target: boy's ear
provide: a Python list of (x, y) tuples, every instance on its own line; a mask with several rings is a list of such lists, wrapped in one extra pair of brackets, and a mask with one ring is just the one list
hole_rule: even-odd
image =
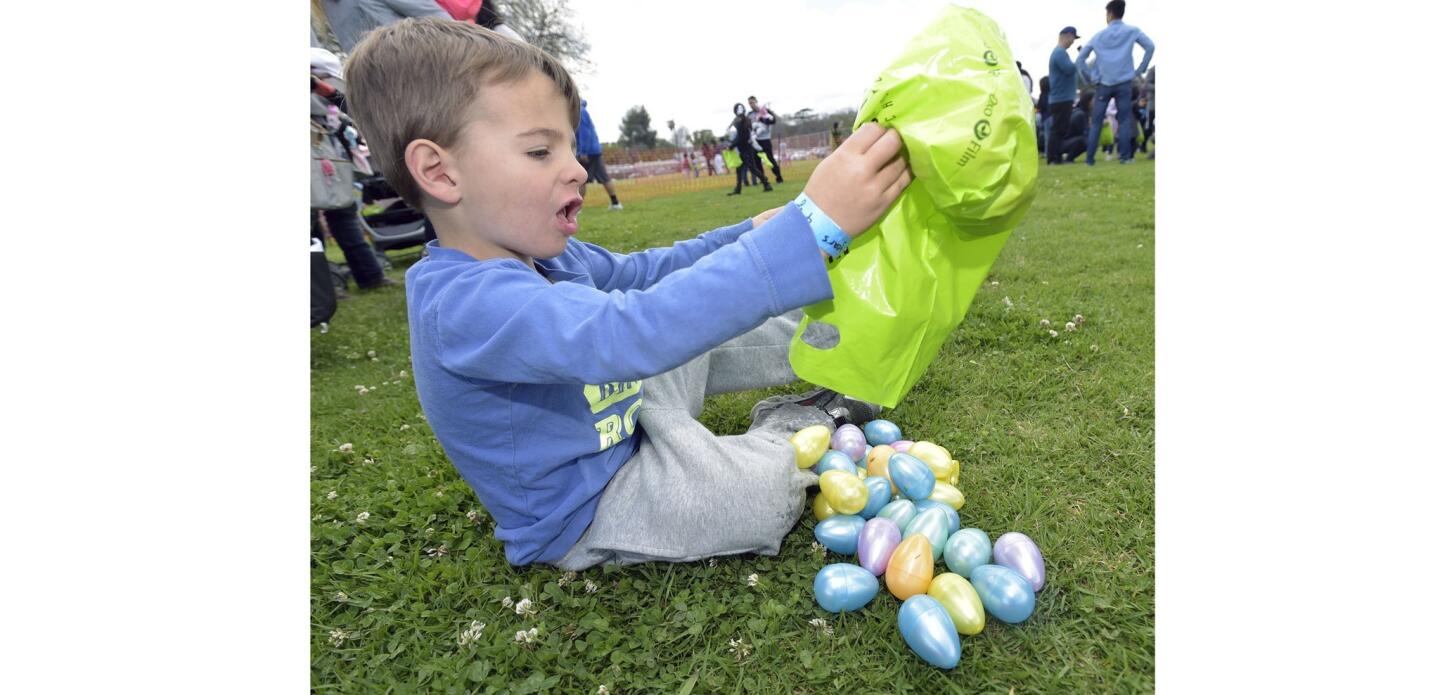
[(432, 141), (423, 139), (412, 140), (407, 146), (404, 155), (406, 166), (410, 174), (424, 193), (444, 204), (453, 205), (460, 201), (461, 195), (455, 170), (455, 163), (453, 155)]

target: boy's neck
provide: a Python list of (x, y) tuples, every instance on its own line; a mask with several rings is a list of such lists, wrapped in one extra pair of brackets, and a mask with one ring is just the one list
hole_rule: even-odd
[(536, 265), (533, 258), (516, 254), (495, 244), (453, 228), (452, 222), (438, 215), (431, 217), (431, 222), (435, 228), (437, 241), (440, 246), (461, 251), (478, 260), (510, 258), (520, 261), (535, 271)]

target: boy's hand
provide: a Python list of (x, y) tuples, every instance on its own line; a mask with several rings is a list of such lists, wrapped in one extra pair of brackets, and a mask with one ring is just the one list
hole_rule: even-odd
[(898, 132), (867, 122), (817, 166), (804, 190), (805, 194), (848, 235), (853, 238), (863, 233), (881, 217), (913, 178), (900, 154), (902, 142)]
[(758, 228), (779, 212), (784, 209), (784, 206), (780, 206), (763, 212), (752, 218), (752, 228)]

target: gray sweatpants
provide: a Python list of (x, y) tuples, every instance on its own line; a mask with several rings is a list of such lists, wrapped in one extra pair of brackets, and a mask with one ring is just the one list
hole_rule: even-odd
[(796, 405), (797, 395), (779, 396), (759, 402), (752, 411), (750, 431), (738, 436), (717, 436), (696, 420), (708, 395), (787, 384), (797, 380), (788, 363), (788, 345), (802, 315), (799, 310), (772, 319), (676, 369), (643, 381), (643, 403), (637, 413), (641, 439), (637, 453), (621, 467), (602, 493), (592, 524), (556, 566), (577, 571), (599, 564), (631, 564), (654, 561), (681, 562), (741, 553), (777, 554), (784, 538), (804, 511), (807, 487), (818, 484), (818, 476), (795, 466), (795, 452), (787, 437), (803, 427), (819, 424), (835, 427), (827, 414), (818, 408)]

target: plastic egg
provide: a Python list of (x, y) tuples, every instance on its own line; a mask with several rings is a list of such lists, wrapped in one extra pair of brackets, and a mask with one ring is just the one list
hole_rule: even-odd
[(892, 555), (901, 541), (902, 531), (892, 520), (878, 517), (865, 522), (860, 534), (857, 546), (857, 552), (860, 565), (875, 576), (885, 573)]
[(831, 436), (830, 448), (844, 453), (854, 461), (862, 461), (865, 454), (866, 438), (862, 431), (853, 425), (847, 424), (836, 430), (835, 434)]
[(900, 609), (898, 616), (899, 630), (906, 643), (923, 661), (942, 669), (953, 669), (959, 662), (961, 655), (961, 640), (952, 619), (944, 607), (932, 597), (921, 594), (906, 599)]
[(918, 535), (922, 535), (928, 539), (932, 552), (932, 564), (940, 558), (949, 535), (949, 525), (941, 508), (935, 507), (919, 513), (904, 530), (901, 538), (907, 538)]
[(840, 514), (856, 514), (864, 508), (868, 498), (868, 489), (863, 481), (855, 475), (843, 471), (831, 470), (820, 475), (820, 484), (821, 494), (825, 496), (832, 508)]
[(814, 533), (816, 540), (833, 552), (846, 555), (852, 555), (856, 553), (860, 533), (866, 521), (859, 516), (837, 514), (820, 522), (815, 526)]
[(1007, 623), (1016, 624), (1024, 621), (1033, 613), (1035, 606), (1035, 595), (1028, 581), (1022, 576), (1009, 568), (993, 564), (986, 564), (974, 569), (969, 580), (979, 596), (986, 612)]
[(934, 561), (928, 538), (923, 535), (914, 535), (902, 540), (897, 546), (892, 554), (885, 571), (886, 585), (888, 591), (897, 598), (903, 600), (915, 595), (924, 593), (933, 577)]
[(813, 587), (816, 600), (824, 610), (834, 613), (859, 610), (877, 595), (879, 586), (876, 576), (856, 565), (847, 563), (835, 563), (823, 567), (817, 574)]
[(898, 491), (893, 482), (888, 471), (888, 460), (895, 452), (890, 446), (886, 445), (875, 446), (867, 455), (865, 462), (868, 476), (881, 476), (891, 482), (891, 495)]
[(858, 514), (865, 519), (874, 518), (891, 500), (891, 489), (888, 480), (879, 476), (870, 476), (863, 479), (868, 491), (868, 498), (865, 506)]
[(964, 528), (952, 534), (946, 543), (943, 554), (946, 566), (953, 572), (963, 577), (970, 577), (975, 568), (991, 563), (992, 547), (987, 534), (979, 528)]
[(877, 513), (877, 518), (887, 518), (893, 521), (902, 531), (914, 518), (918, 512), (916, 505), (908, 500), (892, 500)]
[(937, 482), (928, 499), (944, 504), (955, 510), (962, 508), (964, 506), (965, 500), (963, 493), (953, 485), (947, 482)]
[(941, 509), (947, 519), (947, 537), (960, 529), (960, 519), (958, 514), (953, 508), (930, 499), (931, 500), (923, 500), (915, 503), (915, 507), (917, 514), (921, 513), (928, 509), (932, 508)]
[(796, 464), (798, 468), (807, 469), (814, 466), (828, 449), (831, 436), (829, 428), (824, 425), (816, 425), (800, 429), (788, 439), (796, 450)]
[(947, 482), (958, 487), (960, 470), (960, 463), (958, 460), (952, 462), (954, 465), (952, 469), (953, 471)]
[(906, 452), (915, 442), (908, 440), (898, 440), (889, 445), (897, 452)]
[(881, 419), (877, 419), (864, 424), (864, 434), (869, 444), (874, 445), (889, 444), (901, 438), (901, 429), (891, 421)]
[(890, 478), (899, 491), (911, 500), (923, 500), (928, 498), (933, 491), (936, 481), (934, 475), (924, 462), (906, 453), (896, 453), (889, 458), (888, 467)]
[(953, 458), (945, 448), (928, 441), (917, 441), (905, 452), (925, 462), (937, 479), (948, 479), (951, 472), (951, 463)]
[(1023, 533), (1009, 532), (1002, 535), (995, 541), (993, 551), (993, 563), (1013, 570), (1025, 578), (1036, 593), (1040, 592), (1045, 583), (1045, 565), (1040, 550), (1033, 540)]
[(812, 504), (812, 508), (817, 519), (822, 521), (833, 516), (837, 513), (829, 503), (824, 494), (817, 494)]
[(821, 475), (830, 470), (838, 470), (854, 475), (858, 475), (856, 466), (851, 458), (843, 452), (832, 450), (824, 453), (816, 464), (815, 473)]
[(968, 580), (954, 573), (943, 573), (933, 579), (926, 593), (946, 609), (959, 635), (977, 635), (983, 630), (985, 623), (985, 612), (979, 596)]

